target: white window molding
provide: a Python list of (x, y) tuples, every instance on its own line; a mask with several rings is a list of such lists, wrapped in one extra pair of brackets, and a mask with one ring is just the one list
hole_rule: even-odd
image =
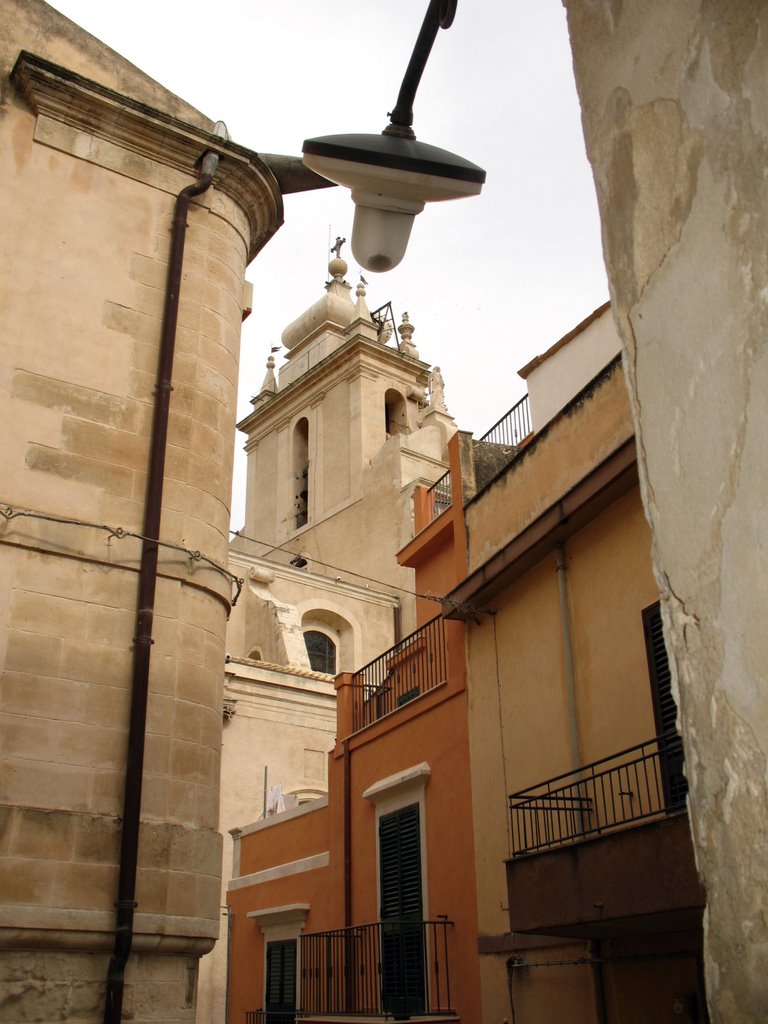
[(431, 776), (431, 770), (428, 763), (422, 762), (375, 782), (362, 793), (363, 798), (372, 802), (375, 808), (377, 914), (380, 918), (381, 906), (380, 877), (379, 820), (382, 816), (392, 813), (412, 804), (419, 804), (422, 889), (422, 911), (425, 919), (429, 918), (428, 859), (426, 836), (426, 809), (425, 790)]

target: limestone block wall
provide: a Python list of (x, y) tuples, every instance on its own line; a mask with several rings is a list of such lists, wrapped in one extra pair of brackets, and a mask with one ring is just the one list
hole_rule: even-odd
[[(112, 947), (137, 595), (137, 577), (170, 226), (176, 194), (198, 177), (194, 161), (217, 140), (203, 131), (53, 64), (24, 56), (3, 86), (0, 216), (7, 258), (0, 273), (2, 321), (0, 487), (0, 759), (0, 890), (3, 896), (1, 1017), (3, 1021), (100, 1019), (107, 963)], [(151, 670), (138, 876), (136, 929), (124, 1009), (137, 1021), (193, 1018), (197, 962), (218, 934), (221, 849), (218, 820), (224, 638), (233, 584), (226, 567), (233, 431), (244, 269), (247, 262), (280, 223), (281, 201), (275, 180), (253, 155), (226, 144), (216, 185), (191, 208), (180, 309), (167, 456)]]
[(765, 683), (768, 639), (764, 624), (768, 586), (764, 563), (768, 493), (764, 454), (768, 423), (768, 341), (765, 327), (768, 203), (765, 181), (768, 123), (768, 8), (759, 0), (713, 3), (702, 0), (566, 0), (586, 141), (597, 188), (613, 307), (622, 338), (635, 419), (643, 499), (653, 535), (655, 572), (663, 598), (666, 638), (675, 664), (690, 790), (690, 814), (698, 865), (707, 890), (706, 975), (711, 1021), (735, 1024), (765, 1020), (768, 997), (766, 954), (768, 939), (768, 690)]

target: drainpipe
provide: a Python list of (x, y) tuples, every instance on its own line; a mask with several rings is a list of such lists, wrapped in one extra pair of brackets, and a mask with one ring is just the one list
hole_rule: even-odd
[(574, 662), (567, 585), (567, 567), (563, 543), (558, 543), (554, 548), (558, 583), (560, 618), (565, 674), (568, 726), (572, 763), (572, 767), (575, 771), (582, 766), (576, 707)]
[(344, 872), (344, 927), (350, 927), (352, 923), (351, 916), (351, 776), (349, 741), (346, 737), (342, 742), (343, 758), (343, 794), (344, 812), (343, 835)]
[[(139, 576), (136, 627), (134, 642), (131, 705), (125, 780), (114, 948), (108, 968), (104, 1017), (104, 1024), (120, 1024), (126, 967), (132, 948), (136, 886), (149, 672), (158, 559), (158, 550), (173, 364), (187, 216), (191, 200), (205, 192), (210, 186), (218, 163), (218, 154), (208, 150), (203, 156), (198, 181), (182, 190), (177, 197), (171, 231), (171, 242), (159, 354), (145, 506), (142, 548)], [(214, 132), (226, 139), (226, 127), (219, 121)]]
[(588, 957), (592, 964), (592, 976), (596, 1024), (608, 1024), (607, 1010), (603, 969), (603, 953), (600, 939), (588, 942)]
[(401, 605), (399, 599), (397, 599), (397, 603), (393, 606), (393, 625), (394, 641), (396, 645), (402, 638), (402, 620)]

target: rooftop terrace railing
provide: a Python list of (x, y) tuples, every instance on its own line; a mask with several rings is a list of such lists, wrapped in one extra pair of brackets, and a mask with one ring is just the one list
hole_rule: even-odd
[(301, 936), (301, 977), (300, 1016), (329, 1015), (353, 1015), (357, 1017), (375, 1017), (389, 1015), (402, 1019), (409, 1017), (452, 1013), (449, 968), (447, 931), (452, 922), (442, 919), (435, 921), (407, 920), (388, 920)]
[[(480, 438), (479, 442), (502, 445), (508, 448), (517, 448), (532, 431), (528, 395), (521, 399), (485, 434)], [(428, 489), (428, 509), (431, 522), (452, 505), (452, 482), (449, 470)]]
[(666, 734), (513, 794), (509, 798), (512, 832), (512, 857), (572, 844), (580, 840), (613, 831), (684, 808), (687, 784), (683, 771), (682, 739), (676, 734)]
[(452, 504), (451, 474), (449, 470), (441, 477), (429, 488), (428, 493), (429, 508), (432, 520), (436, 519), (441, 513), (450, 508)]
[(408, 636), (353, 675), (351, 687), (353, 696), (352, 723), (353, 731), (357, 731), (389, 714), (447, 679), (448, 663), (444, 620), (438, 616)]
[(517, 447), (532, 432), (529, 399), (526, 394), (495, 424), (479, 439), (480, 441)]

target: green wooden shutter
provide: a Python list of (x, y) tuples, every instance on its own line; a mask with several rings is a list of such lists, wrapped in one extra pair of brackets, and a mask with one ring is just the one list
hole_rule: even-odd
[(294, 1013), (296, 1002), (296, 939), (267, 943), (266, 983), (265, 990), (265, 1008), (267, 1015), (267, 1024), (285, 1024), (286, 1018), (282, 1015)]
[(688, 787), (684, 772), (684, 764), (682, 744), (676, 729), (677, 707), (671, 688), (671, 672), (663, 632), (660, 602), (656, 603), (642, 612), (657, 735), (661, 736), (660, 749), (662, 764), (662, 776), (667, 807), (673, 811), (684, 805)]
[(394, 918), (407, 918), (422, 919), (421, 859), (419, 806), (415, 804), (379, 818), (381, 919)]
[(422, 919), (421, 853), (419, 807), (415, 804), (379, 818), (379, 829), (381, 945), (382, 1001), (384, 1011), (398, 1018), (425, 1012), (425, 955)]

